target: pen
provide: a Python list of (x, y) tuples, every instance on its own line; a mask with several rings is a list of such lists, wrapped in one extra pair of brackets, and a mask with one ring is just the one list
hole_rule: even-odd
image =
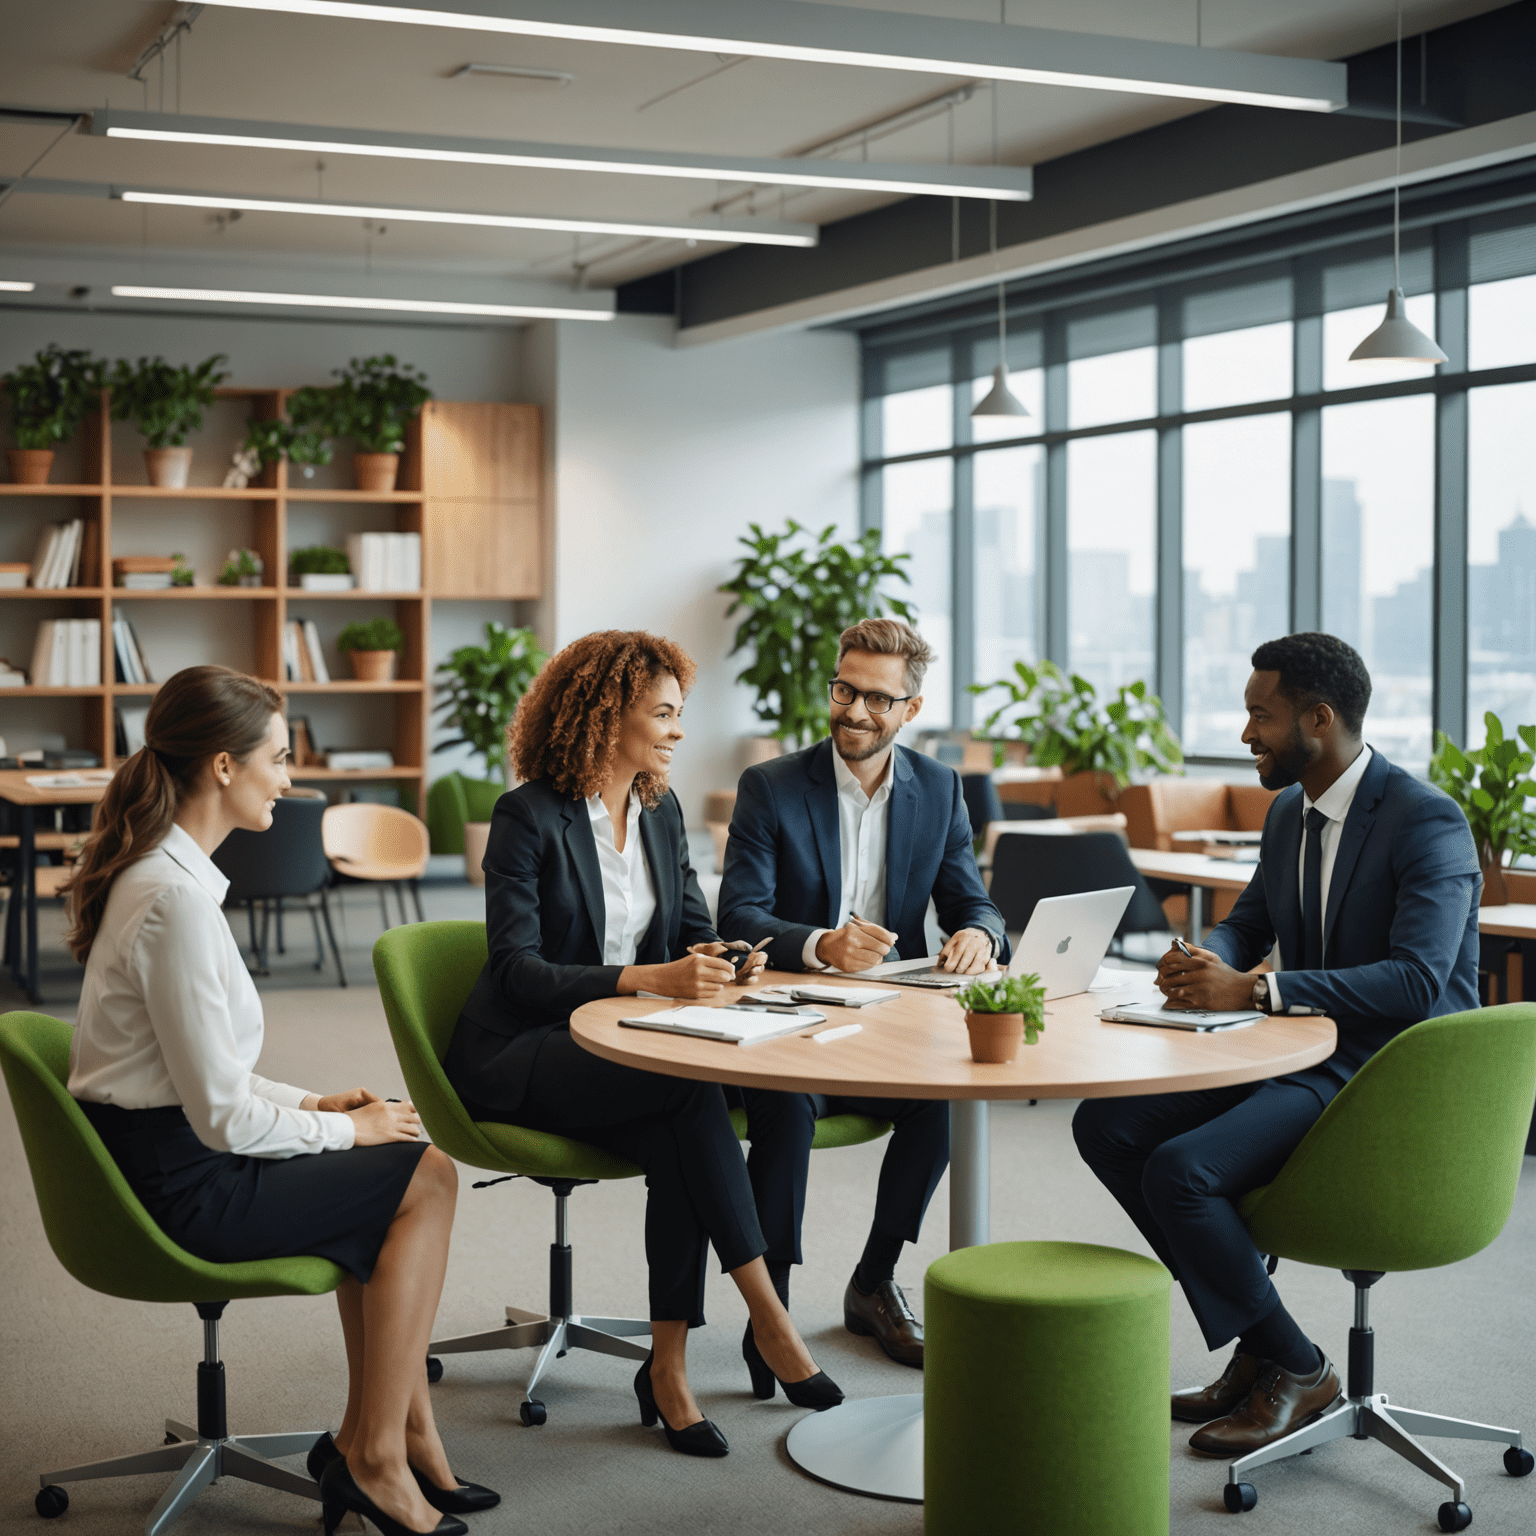
[(1175, 935), (1173, 938), (1173, 944), (1181, 953), (1190, 958), (1194, 958), (1193, 952), (1181, 937)]
[(822, 1044), (857, 1033), (862, 1031), (862, 1025), (854, 1023), (827, 1030), (820, 1031), (810, 1036), (815, 1043)]

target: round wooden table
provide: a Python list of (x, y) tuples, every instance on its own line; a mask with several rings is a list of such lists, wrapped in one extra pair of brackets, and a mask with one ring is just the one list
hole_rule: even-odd
[[(571, 1017), (570, 1032), (583, 1048), (620, 1064), (690, 1079), (827, 1095), (946, 1099), (951, 1102), (950, 1249), (989, 1242), (989, 1100), (1113, 1097), (1204, 1089), (1254, 1082), (1303, 1069), (1325, 1060), (1335, 1048), (1335, 1026), (1325, 1017), (1273, 1017), (1236, 1030), (1207, 1034), (1102, 1022), (1099, 1011), (1132, 995), (1127, 991), (1081, 993), (1049, 1002), (1038, 1045), (1022, 1047), (1015, 1062), (991, 1066), (971, 1060), (963, 1013), (948, 994), (904, 987), (899, 998), (864, 1009), (826, 1008), (827, 1023), (748, 1048), (622, 1026), (618, 1020), (677, 1006), (663, 999), (611, 998), (585, 1005)], [(922, 1501), (922, 1394), (850, 1402), (800, 1420), (788, 1437), (787, 1450), (803, 1471), (849, 1491), (913, 1502)], [(821, 1045), (814, 1035), (847, 1023), (861, 1024), (860, 1033)], [(804, 976), (765, 971), (757, 986), (804, 983)]]

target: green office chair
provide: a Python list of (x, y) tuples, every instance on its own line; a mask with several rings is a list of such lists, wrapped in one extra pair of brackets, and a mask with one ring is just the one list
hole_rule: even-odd
[(203, 1320), (204, 1358), (197, 1368), (197, 1426), (166, 1419), (166, 1442), (155, 1450), (43, 1473), (35, 1508), (45, 1519), (62, 1515), (70, 1501), (60, 1482), (170, 1471), (178, 1473), (147, 1519), (144, 1536), (158, 1536), (217, 1477), (241, 1478), (319, 1501), (318, 1484), (268, 1459), (307, 1453), (323, 1431), (231, 1436), (226, 1423), (224, 1367), (219, 1358), (219, 1319), (229, 1299), (291, 1295), (320, 1295), (336, 1289), (345, 1273), (329, 1261), (308, 1256), (217, 1265), (192, 1256), (165, 1237), (137, 1199), (67, 1087), (71, 1027), (57, 1018), (15, 1011), (0, 1017), (0, 1060), (15, 1109), (46, 1233), (59, 1262), (82, 1284), (108, 1295), (160, 1303), (191, 1302)]
[(1373, 1388), (1373, 1334), (1368, 1317), (1369, 1289), (1387, 1273), (1447, 1265), (1475, 1254), (1497, 1238), (1512, 1210), (1536, 1088), (1536, 1005), (1519, 1004), (1447, 1016), (1420, 1023), (1389, 1042), (1344, 1086), (1271, 1183), (1246, 1195), (1239, 1207), (1261, 1252), (1340, 1270), (1355, 1287), (1355, 1322), (1350, 1332), (1347, 1396), (1313, 1423), (1230, 1464), (1223, 1502), (1234, 1514), (1254, 1508), (1258, 1496), (1246, 1477), (1255, 1468), (1343, 1438), (1375, 1439), (1454, 1491), (1437, 1513), (1442, 1532), (1464, 1530), (1472, 1519), (1462, 1478), (1422, 1446), (1414, 1435), (1506, 1442), (1504, 1465), (1510, 1476), (1524, 1477), (1534, 1465), (1519, 1432), (1392, 1405)]
[[(527, 1382), (519, 1412), (524, 1425), (544, 1424), (548, 1409), (533, 1393), (556, 1359), (571, 1349), (584, 1349), (641, 1361), (650, 1352), (630, 1340), (651, 1334), (649, 1320), (585, 1316), (574, 1311), (568, 1201), (573, 1188), (601, 1180), (638, 1177), (642, 1171), (628, 1161), (578, 1141), (550, 1133), (494, 1122), (472, 1122), (441, 1066), (459, 1015), (489, 955), (484, 923), (472, 921), (439, 921), (388, 930), (375, 944), (374, 966), (397, 1055), (414, 1103), (433, 1141), (458, 1161), (512, 1178), (525, 1177), (554, 1191), (556, 1237), (550, 1248), (550, 1299), (546, 1314), (506, 1306), (506, 1324), (491, 1331), (432, 1341), (428, 1369), (431, 1381), (442, 1377), (441, 1354), (538, 1347), (540, 1353)], [(814, 1149), (853, 1145), (886, 1134), (891, 1123), (845, 1114), (818, 1120)], [(745, 1134), (745, 1112), (733, 1112), (738, 1137)], [(478, 1189), (503, 1181), (495, 1178), (475, 1184)]]

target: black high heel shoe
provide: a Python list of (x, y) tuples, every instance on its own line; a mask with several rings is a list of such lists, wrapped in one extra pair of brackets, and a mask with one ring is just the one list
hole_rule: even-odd
[(820, 1411), (837, 1406), (844, 1401), (844, 1393), (822, 1370), (799, 1382), (783, 1382), (768, 1366), (756, 1344), (753, 1326), (749, 1320), (742, 1342), (742, 1353), (750, 1374), (754, 1396), (760, 1400), (770, 1400), (775, 1394), (775, 1385), (782, 1388), (790, 1403), (795, 1406)]
[(707, 1418), (680, 1430), (673, 1429), (667, 1422), (657, 1406), (650, 1376), (653, 1354), (649, 1354), (637, 1372), (634, 1383), (642, 1424), (647, 1427), (655, 1425), (659, 1419), (671, 1448), (681, 1453), (701, 1457), (722, 1457), (728, 1454), (728, 1442), (715, 1424)]
[(330, 1432), (324, 1432), (308, 1452), (307, 1469), (311, 1477), (318, 1483), (326, 1467), (341, 1454), (337, 1448)]
[(360, 1489), (347, 1466), (344, 1456), (338, 1455), (325, 1467), (320, 1480), (325, 1536), (331, 1536), (346, 1512), (351, 1511), (375, 1525), (383, 1536), (467, 1536), (468, 1528), (463, 1521), (452, 1515), (444, 1515), (429, 1532), (416, 1532), (380, 1509)]
[(497, 1506), (501, 1501), (500, 1494), (486, 1487), (456, 1479), (457, 1485), (453, 1490), (444, 1490), (433, 1484), (427, 1476), (412, 1466), (411, 1471), (425, 1498), (440, 1512), (455, 1516), (484, 1511)]

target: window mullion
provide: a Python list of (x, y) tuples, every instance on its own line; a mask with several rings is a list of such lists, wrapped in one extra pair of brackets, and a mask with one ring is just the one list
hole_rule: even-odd
[[(1155, 685), (1175, 734), (1183, 733), (1184, 653), (1183, 572), (1183, 489), (1182, 428), (1165, 426), (1158, 431), (1157, 476), (1157, 571), (1155, 593)], [(1163, 295), (1158, 308), (1158, 338), (1157, 409), (1160, 417), (1173, 416), (1183, 408), (1182, 351), (1182, 301), (1175, 296)]]
[[(1045, 500), (1040, 555), (1037, 561), (1041, 654), (1065, 668), (1069, 662), (1067, 473), (1067, 444), (1057, 440), (1046, 446)], [(1046, 315), (1043, 329), (1044, 397), (1045, 430), (1065, 431), (1068, 424), (1068, 388), (1065, 320), (1059, 312)]]
[[(1321, 411), (1317, 408), (1293, 411), (1291, 483), (1292, 506), (1290, 631), (1317, 631), (1322, 625), (1322, 504)], [(1319, 394), (1323, 375), (1322, 267), (1317, 261), (1299, 260), (1293, 265), (1294, 301), (1293, 340), (1293, 393), (1299, 395)]]
[[(1436, 404), (1436, 455), (1433, 641), (1433, 716), (1435, 725), (1459, 744), (1465, 743), (1467, 727), (1468, 393), (1463, 389), (1438, 394)], [(1436, 339), (1449, 358), (1441, 373), (1465, 374), (1469, 360), (1468, 332), (1469, 228), (1465, 220), (1437, 226), (1435, 247)]]
[[(974, 676), (976, 606), (975, 601), (974, 460), (971, 454), (959, 454), (953, 460), (951, 538), (951, 569), (952, 727), (958, 731), (971, 728), (973, 699), (968, 690)], [(952, 347), (953, 407), (953, 441), (957, 446), (970, 443), (971, 374), (970, 345), (958, 338)]]

